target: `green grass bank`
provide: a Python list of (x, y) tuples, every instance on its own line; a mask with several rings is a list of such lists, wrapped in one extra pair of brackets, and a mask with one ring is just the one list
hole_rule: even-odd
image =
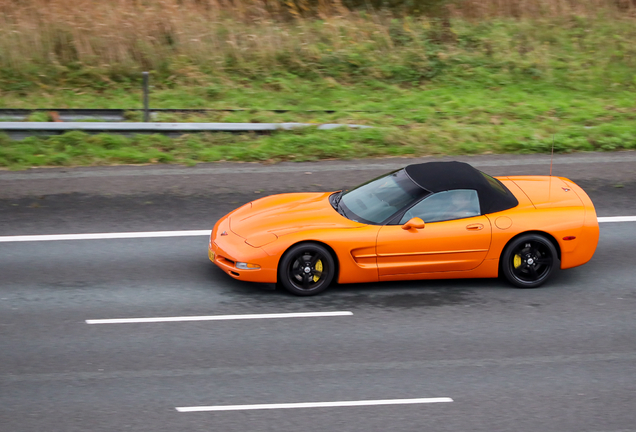
[[(55, 107), (64, 108), (139, 108), (141, 104), (141, 70), (151, 71), (151, 106), (155, 108), (242, 108), (248, 111), (238, 113), (220, 112), (197, 116), (162, 115), (157, 121), (298, 122), (336, 122), (374, 125), (375, 129), (322, 131), (313, 129), (279, 132), (269, 135), (190, 135), (174, 139), (156, 136), (123, 137), (102, 135), (90, 136), (75, 132), (51, 138), (31, 138), (18, 142), (0, 137), (0, 166), (15, 169), (37, 166), (103, 165), (125, 163), (193, 163), (223, 160), (268, 161), (412, 155), (549, 152), (554, 139), (555, 152), (636, 149), (636, 20), (629, 15), (600, 10), (594, 15), (571, 14), (514, 19), (503, 17), (474, 21), (457, 17), (452, 20), (453, 40), (436, 41), (431, 22), (425, 18), (397, 18), (382, 14), (355, 13), (326, 19), (240, 22), (222, 18), (210, 24), (197, 41), (185, 40), (192, 35), (175, 32), (173, 40), (162, 40), (143, 48), (121, 44), (120, 58), (97, 49), (108, 41), (108, 35), (92, 40), (92, 56), (78, 48), (67, 50), (83, 37), (81, 32), (68, 36), (67, 44), (47, 52), (29, 52), (23, 45), (24, 59), (11, 54), (7, 41), (0, 42), (0, 106), (15, 108)], [(280, 115), (267, 110), (290, 109)], [(336, 113), (306, 112), (333, 109)], [(39, 115), (30, 120), (46, 120), (46, 116)]]

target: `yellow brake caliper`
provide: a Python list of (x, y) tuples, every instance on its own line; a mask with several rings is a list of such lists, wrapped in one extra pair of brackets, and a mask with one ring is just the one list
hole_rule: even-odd
[[(315, 266), (315, 270), (322, 272), (323, 270), (323, 266), (321, 260), (318, 260)], [(314, 275), (313, 277), (313, 281), (316, 282), (321, 278), (317, 275)]]
[(516, 254), (514, 257), (513, 262), (514, 268), (518, 268), (520, 267), (522, 262), (521, 257), (520, 255)]

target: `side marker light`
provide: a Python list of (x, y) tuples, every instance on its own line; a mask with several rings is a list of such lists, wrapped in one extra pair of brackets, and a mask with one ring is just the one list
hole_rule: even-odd
[(574, 236), (567, 236), (562, 238), (564, 239), (562, 240), (568, 241), (576, 239), (576, 237)]

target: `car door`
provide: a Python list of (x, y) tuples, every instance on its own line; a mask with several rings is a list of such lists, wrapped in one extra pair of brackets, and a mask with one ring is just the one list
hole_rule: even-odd
[[(470, 270), (476, 268), (486, 258), (491, 242), (491, 227), (488, 218), (480, 214), (477, 192), (473, 190), (451, 190), (430, 195), (407, 211), (397, 225), (387, 225), (382, 227), (378, 234), (376, 248), (378, 267), (380, 277), (396, 275)], [(403, 229), (402, 225), (414, 217), (420, 217), (425, 223), (424, 229)]]

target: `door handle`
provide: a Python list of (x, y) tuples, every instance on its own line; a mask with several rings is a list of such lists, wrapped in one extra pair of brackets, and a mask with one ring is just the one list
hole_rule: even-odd
[(472, 224), (467, 226), (466, 229), (468, 230), (475, 231), (480, 230), (484, 228), (484, 225), (479, 223), (475, 223), (477, 224)]

